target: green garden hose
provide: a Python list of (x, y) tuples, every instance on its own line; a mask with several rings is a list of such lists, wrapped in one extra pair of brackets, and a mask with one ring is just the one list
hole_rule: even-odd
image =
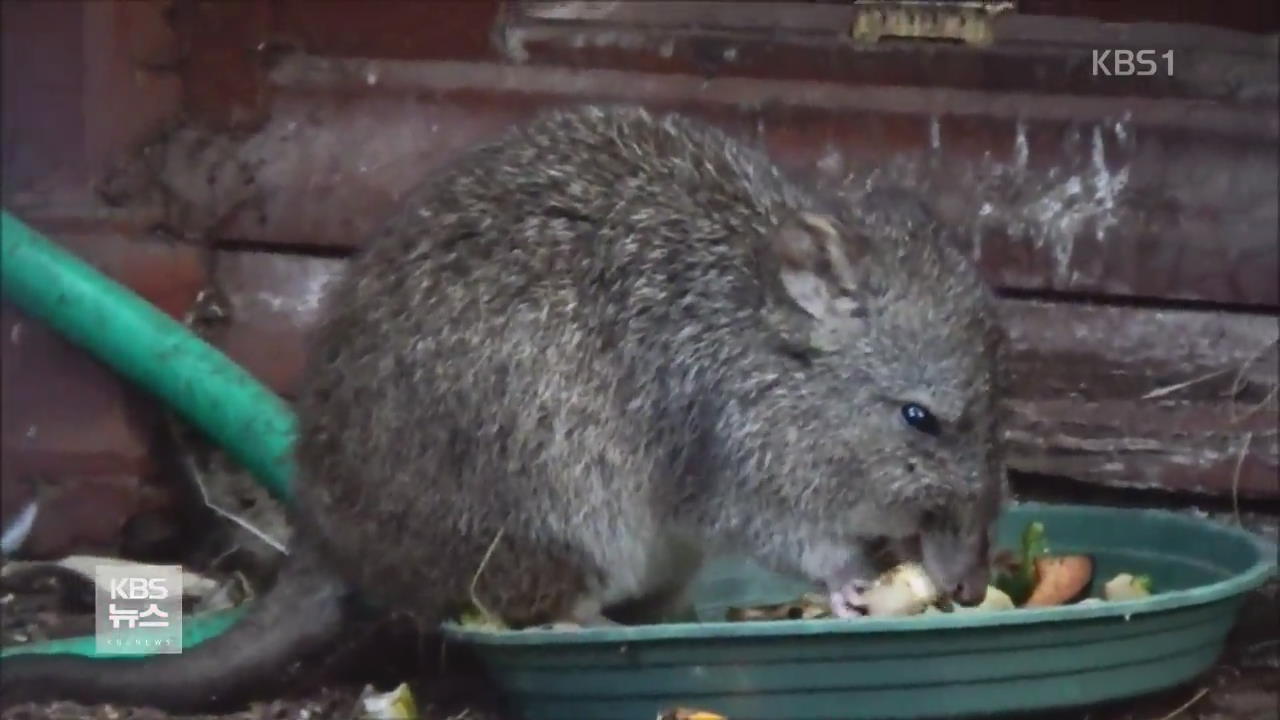
[[(241, 464), (276, 498), (290, 503), (296, 419), (286, 403), (236, 363), (150, 303), (44, 237), (5, 210), (0, 218), (0, 292), (28, 315), (43, 322), (123, 376), (152, 393), (204, 432)], [(93, 636), (6, 648), (2, 656), (38, 652), (57, 652), (98, 657)], [(184, 638), (194, 644), (223, 632), (239, 613), (184, 618)]]
[[(106, 660), (118, 657), (138, 657), (138, 653), (122, 654), (96, 651), (96, 640), (94, 636), (79, 636), (11, 646), (0, 649), (0, 658), (18, 655), (43, 654), (71, 654)], [(241, 618), (247, 607), (242, 605), (229, 609), (204, 613), (191, 617), (184, 617), (182, 631), (182, 644), (184, 648), (192, 647), (224, 632)], [(145, 631), (136, 631), (140, 634)]]

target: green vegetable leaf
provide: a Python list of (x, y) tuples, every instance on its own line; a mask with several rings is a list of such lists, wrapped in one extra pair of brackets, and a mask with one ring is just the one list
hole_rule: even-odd
[(1015, 605), (1022, 605), (1032, 593), (1036, 584), (1035, 569), (1035, 559), (1048, 553), (1047, 539), (1044, 524), (1038, 521), (1034, 521), (1027, 524), (1022, 534), (1018, 566), (1014, 571), (998, 573), (993, 581), (993, 585), (1008, 595)]

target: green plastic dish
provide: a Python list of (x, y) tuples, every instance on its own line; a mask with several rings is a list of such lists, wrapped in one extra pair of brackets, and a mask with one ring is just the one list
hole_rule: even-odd
[(1053, 552), (1093, 554), (1096, 564), (1094, 595), (1117, 572), (1149, 573), (1157, 594), (1135, 601), (984, 613), (938, 614), (901, 618), (730, 623), (722, 621), (726, 607), (788, 601), (809, 586), (770, 573), (742, 558), (721, 558), (704, 568), (693, 594), (700, 622), (583, 630), (490, 631), (449, 624), (443, 629), (451, 641), (471, 645), (490, 669), (513, 710), (527, 720), (648, 720), (672, 706), (714, 711), (733, 720), (831, 720), (957, 717), (1071, 707), (1138, 695), (1184, 683), (1215, 664), (1247, 592), (1264, 583), (1276, 571), (1275, 544), (1261, 537), (1205, 520), (1164, 511), (1027, 503), (1012, 506), (1000, 522), (1000, 546), (1014, 548), (1027, 521), (1043, 520)]

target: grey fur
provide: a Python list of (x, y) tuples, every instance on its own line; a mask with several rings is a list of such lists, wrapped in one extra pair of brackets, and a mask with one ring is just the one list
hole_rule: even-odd
[[(487, 549), (499, 540), (477, 583), (482, 604), (516, 622), (537, 622), (653, 593), (666, 594), (688, 577), (688, 550), (744, 549), (774, 568), (836, 585), (868, 572), (856, 551), (867, 536), (907, 537), (919, 534), (926, 509), (938, 515), (923, 544), (927, 568), (949, 589), (968, 576), (985, 587), (985, 538), (1004, 490), (996, 389), (999, 330), (991, 321), (991, 299), (971, 264), (948, 244), (921, 204), (904, 191), (876, 190), (852, 205), (814, 195), (784, 177), (763, 155), (692, 119), (612, 106), (552, 111), (475, 152), (416, 191), (331, 293), (302, 401), (301, 500), (342, 573), (370, 597), (434, 623), (464, 600)], [(907, 399), (921, 402), (947, 421), (942, 438), (929, 437), (905, 425), (898, 409)]]

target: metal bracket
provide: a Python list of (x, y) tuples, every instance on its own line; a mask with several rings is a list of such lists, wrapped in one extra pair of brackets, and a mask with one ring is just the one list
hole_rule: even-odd
[(983, 1), (955, 2), (942, 2), (934, 0), (860, 0), (854, 4), (855, 16), (850, 34), (856, 43), (874, 44), (885, 38), (898, 38), (951, 41), (978, 46), (985, 46), (994, 43), (993, 18), (1016, 9), (1013, 2), (987, 2)]

